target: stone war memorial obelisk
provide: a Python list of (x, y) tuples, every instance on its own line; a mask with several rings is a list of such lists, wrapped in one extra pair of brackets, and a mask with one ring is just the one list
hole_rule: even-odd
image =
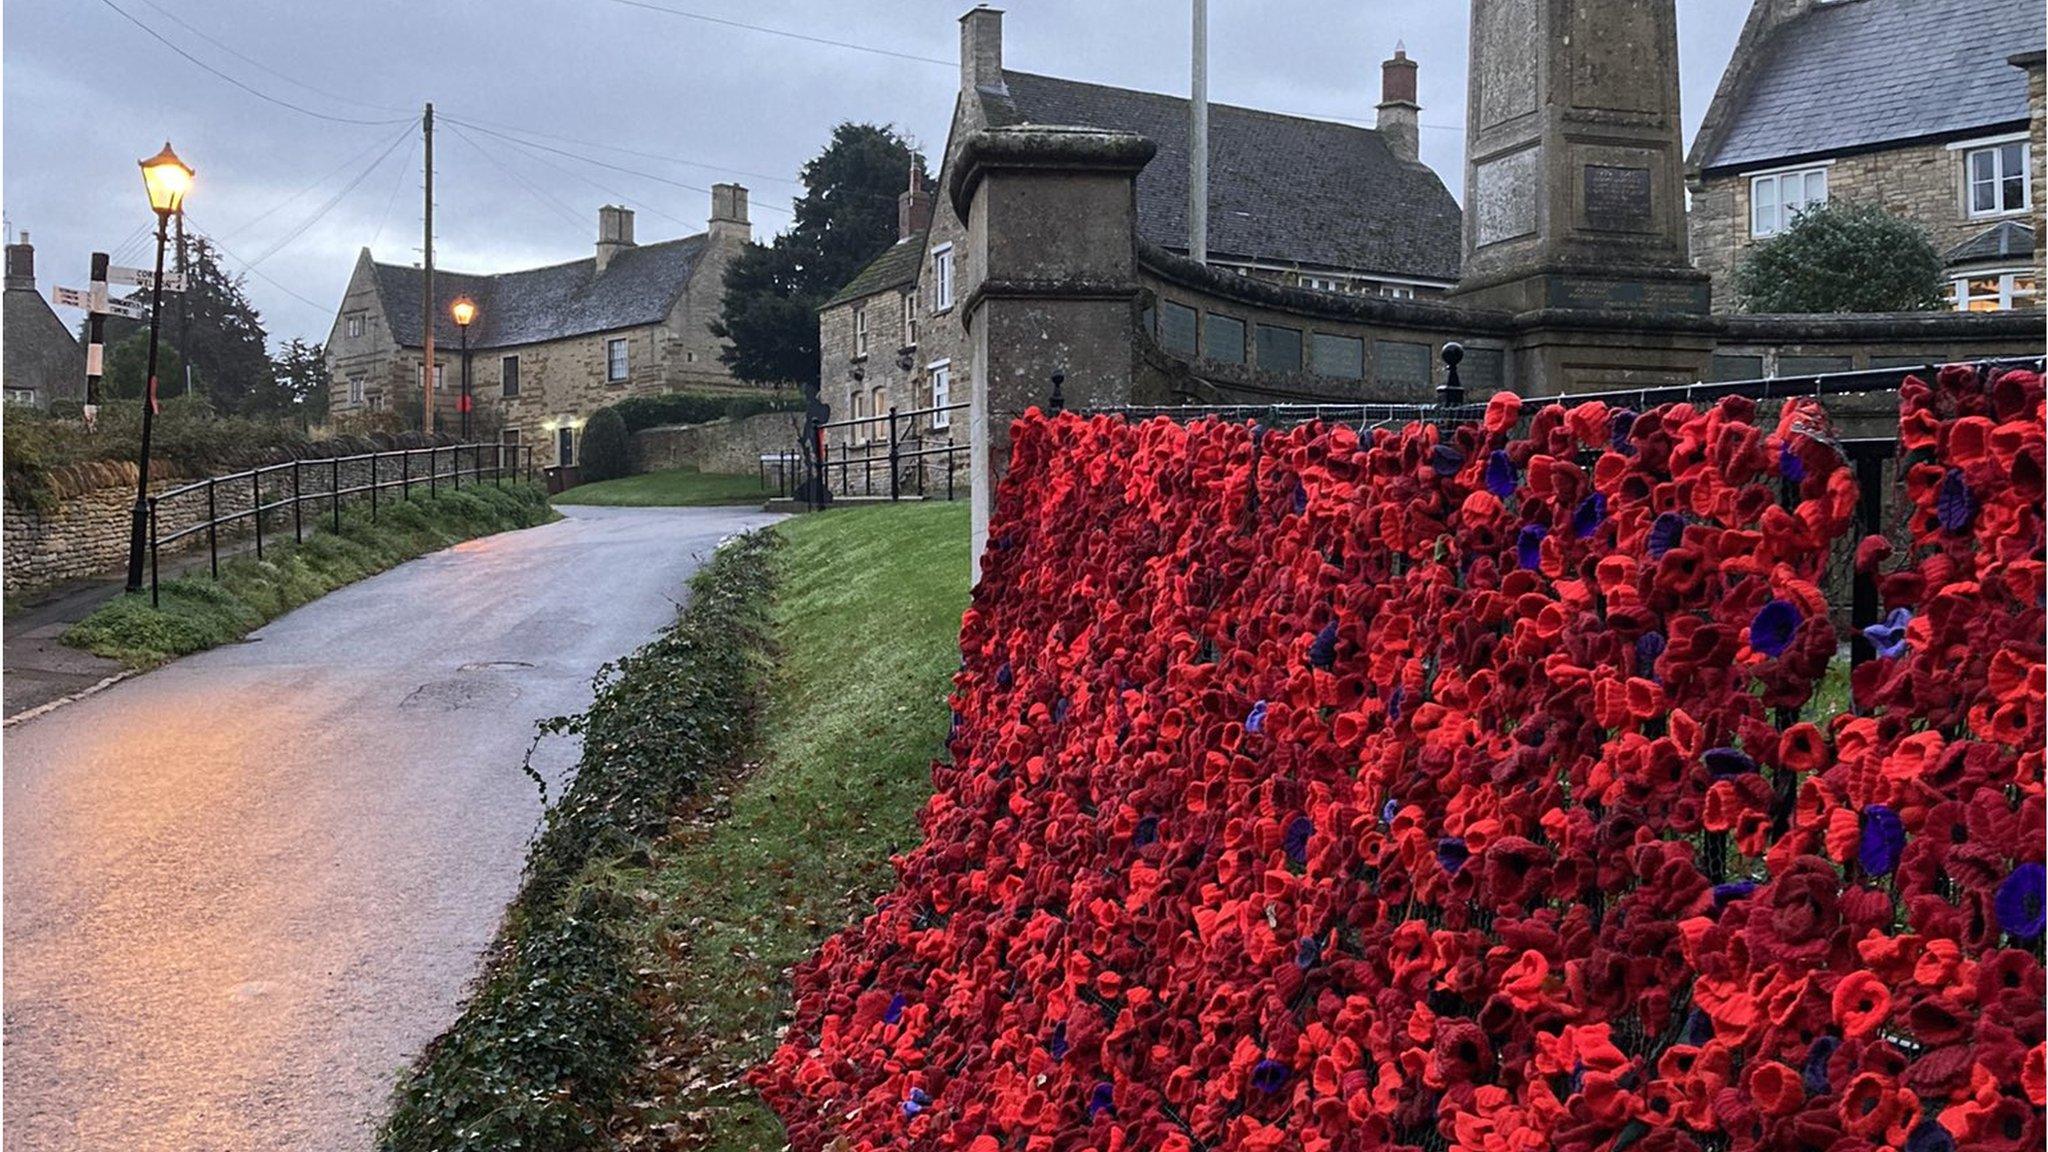
[(1692, 268), (1688, 256), (1674, 0), (1472, 0), (1462, 277), (1452, 299), (1475, 307), (1499, 309), (1514, 315), (1515, 378), (1548, 393), (1612, 386), (1684, 382), (1700, 378), (1714, 346), (1707, 275)]

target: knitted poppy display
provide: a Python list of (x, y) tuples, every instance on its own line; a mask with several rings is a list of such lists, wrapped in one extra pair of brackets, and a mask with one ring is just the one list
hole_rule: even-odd
[(1789, 401), (1767, 425), (1743, 398), (1635, 412), (1493, 400), (1478, 425), (1371, 430), (1029, 414), (1018, 422), (962, 644), (949, 751), (894, 890), (796, 972), (796, 1014), (782, 1046), (752, 1077), (800, 1152), (1357, 1150), (2029, 1148), (2043, 1141), (2044, 708), (2043, 389), (2039, 375), (1955, 370), (1902, 388), (1900, 476), (1911, 547), (1855, 549), (1885, 602), (1847, 712), (1822, 727), (1796, 719), (1842, 643), (1821, 587), (1825, 559), (1849, 531), (1858, 491), (1816, 403)]

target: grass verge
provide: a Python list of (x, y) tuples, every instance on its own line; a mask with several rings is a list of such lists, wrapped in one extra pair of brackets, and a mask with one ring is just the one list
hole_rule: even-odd
[(701, 784), (733, 775), (746, 749), (768, 643), (769, 556), (775, 538), (756, 532), (722, 548), (692, 581), (692, 596), (671, 627), (649, 644), (599, 673), (599, 688), (588, 712), (546, 722), (543, 731), (581, 735), (584, 749), (575, 778), (551, 807), (530, 853), (524, 882), (458, 1021), (426, 1049), (399, 1088), (377, 1143), (392, 1152), (587, 1148), (598, 1144), (647, 1032), (636, 946), (628, 927), (645, 911), (632, 874), (646, 863), (649, 839), (662, 833)]
[(958, 631), (968, 592), (968, 523), (966, 506), (931, 503), (828, 512), (784, 521), (773, 620), (778, 649), (754, 769), (725, 797), (656, 847), (652, 863), (632, 878), (647, 911), (630, 926), (655, 1028), (650, 1053), (630, 1082), (611, 1137), (617, 1147), (769, 1152), (785, 1145), (780, 1125), (740, 1078), (773, 1050), (790, 1006), (788, 973), (830, 934), (871, 910), (873, 901), (894, 879), (889, 859), (917, 842), (916, 816), (930, 792), (929, 761), (943, 752), (951, 678), (958, 665)]
[(582, 485), (567, 490), (554, 497), (555, 504), (645, 507), (650, 506), (701, 506), (761, 503), (774, 494), (762, 485), (758, 476), (703, 473), (693, 469), (674, 469), (641, 474)]
[(693, 582), (693, 596), (672, 630), (607, 672), (589, 713), (543, 726), (583, 735), (584, 755), (573, 783), (553, 806), (529, 857), (526, 879), (458, 1022), (428, 1048), (400, 1088), (378, 1144), (387, 1151), (497, 1149), (782, 1149), (782, 1130), (740, 1078), (771, 1050), (789, 1008), (788, 971), (833, 931), (866, 912), (891, 879), (890, 856), (914, 845), (932, 757), (942, 751), (960, 615), (967, 603), (967, 519), (964, 505), (905, 505), (802, 516), (724, 548)]
[(219, 581), (201, 574), (162, 582), (159, 607), (152, 607), (148, 596), (121, 596), (66, 630), (63, 643), (138, 667), (151, 667), (173, 658), (230, 642), (272, 619), (340, 587), (416, 557), (473, 538), (544, 523), (557, 517), (537, 487), (525, 484), (503, 488), (480, 486), (431, 498), (385, 504), (373, 523), (366, 507), (344, 509), (339, 533), (320, 529), (300, 544), (275, 544), (264, 559), (241, 555), (221, 562)]

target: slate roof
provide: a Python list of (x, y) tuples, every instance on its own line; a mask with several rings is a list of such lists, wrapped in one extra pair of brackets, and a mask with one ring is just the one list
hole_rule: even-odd
[(2045, 34), (2042, 0), (1833, 0), (1787, 22), (1754, 48), (1755, 72), (1734, 98), (1705, 169), (1747, 165), (1928, 137), (1950, 136), (2008, 124), (2024, 124), (2029, 116), (2025, 73), (2007, 62), (2014, 53), (2041, 48)]
[(909, 238), (901, 239), (874, 259), (821, 307), (829, 308), (839, 304), (914, 284), (919, 276), (927, 231), (920, 231)]
[(85, 358), (78, 341), (37, 290), (30, 288), (10, 288), (0, 294), (0, 378), (7, 386), (36, 389), (39, 404), (60, 397), (83, 398)]
[[(465, 295), (479, 308), (469, 344), (474, 349), (515, 346), (663, 322), (689, 280), (704, 249), (706, 236), (698, 235), (628, 248), (615, 255), (601, 274), (596, 272), (594, 257), (568, 263), (487, 276), (436, 269), (434, 294), (447, 304)], [(402, 347), (420, 347), (423, 273), (420, 267), (374, 264), (379, 290), (394, 339)], [(456, 348), (461, 334), (443, 305), (438, 314), (435, 339), (440, 347)]]
[(1953, 265), (1986, 260), (2031, 258), (2035, 252), (2036, 234), (2032, 227), (2012, 221), (2004, 221), (1987, 229), (1952, 249), (1945, 256), (1945, 263)]
[[(1425, 165), (1400, 162), (1376, 130), (1215, 103), (1210, 104), (1210, 171), (1209, 248), (1212, 256), (1447, 281), (1458, 278), (1461, 255), (1461, 210), (1440, 179)], [(1159, 151), (1137, 178), (1138, 230), (1142, 240), (1185, 253), (1187, 232), (1189, 106), (1186, 98), (1004, 70), (1004, 89), (978, 89), (989, 126), (1064, 125), (1134, 132), (1152, 139)]]

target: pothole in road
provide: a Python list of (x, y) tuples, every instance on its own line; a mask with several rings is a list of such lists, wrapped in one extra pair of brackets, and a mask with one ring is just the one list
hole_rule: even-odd
[(535, 667), (534, 663), (514, 660), (472, 661), (459, 666), (458, 671), (467, 672), (494, 671), (528, 669)]
[(519, 689), (512, 684), (497, 680), (452, 678), (423, 684), (402, 700), (398, 709), (405, 711), (451, 712), (509, 702), (519, 696)]

